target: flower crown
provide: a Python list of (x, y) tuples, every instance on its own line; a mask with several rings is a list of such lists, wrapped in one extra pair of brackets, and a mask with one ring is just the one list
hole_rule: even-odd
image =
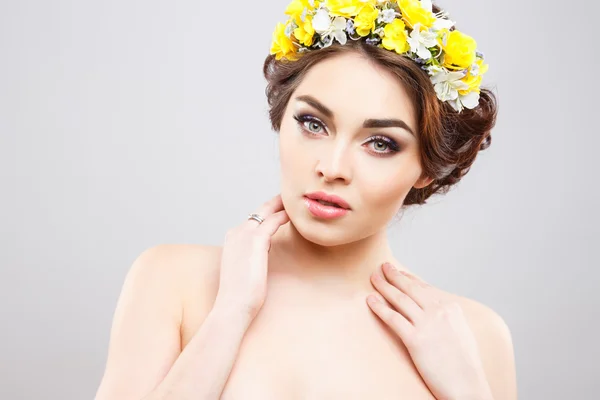
[(488, 65), (483, 63), (483, 54), (477, 51), (477, 45), (473, 38), (455, 29), (450, 31), (456, 22), (451, 21), (447, 12), (432, 13), (432, 0), (292, 0), (284, 12), (291, 17), (285, 24), (278, 23), (273, 35), (270, 53), (278, 60), (285, 58), (291, 61), (297, 60), (304, 52), (328, 47), (336, 40), (343, 45), (347, 42), (347, 38), (354, 40), (365, 38), (366, 43), (390, 50), (414, 60), (427, 72), (434, 86), (437, 97), (442, 101), (446, 101), (459, 113), (465, 108), (473, 109), (478, 105), (482, 75), (488, 70)]

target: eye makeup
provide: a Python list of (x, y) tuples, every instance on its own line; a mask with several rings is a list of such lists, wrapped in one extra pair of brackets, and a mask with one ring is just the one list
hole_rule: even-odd
[[(320, 136), (326, 129), (326, 125), (318, 118), (310, 114), (304, 113), (296, 114), (292, 117), (295, 119), (300, 130), (304, 133), (311, 136)], [(384, 135), (378, 134), (370, 137), (366, 143), (369, 144), (385, 144), (387, 151), (371, 150), (372, 153), (379, 157), (392, 155), (400, 151), (401, 149), (400, 145), (393, 139)], [(310, 131), (310, 125), (320, 128), (319, 132)]]

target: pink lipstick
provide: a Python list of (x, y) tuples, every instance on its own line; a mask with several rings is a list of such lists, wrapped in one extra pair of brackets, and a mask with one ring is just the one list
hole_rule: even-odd
[(323, 192), (315, 192), (304, 195), (304, 200), (309, 212), (316, 217), (326, 219), (332, 219), (341, 217), (347, 214), (350, 210), (350, 206), (345, 200), (338, 196), (327, 194)]

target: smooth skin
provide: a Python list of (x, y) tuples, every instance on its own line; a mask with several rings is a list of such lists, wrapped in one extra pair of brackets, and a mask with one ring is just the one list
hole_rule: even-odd
[[(499, 315), (483, 304), (445, 291), (421, 279), (394, 257), (385, 232), (388, 224), (397, 213), (410, 189), (432, 183), (421, 171), (415, 111), (406, 92), (392, 74), (356, 54), (346, 53), (313, 66), (292, 95), (284, 113), (279, 136), (281, 194), (254, 211), (266, 218), (265, 222), (243, 221), (227, 234), (223, 246), (161, 245), (144, 252), (131, 268), (115, 313), (106, 370), (96, 400), (107, 399), (395, 399), (478, 399), (513, 400), (517, 398), (513, 346), (509, 329)], [(335, 220), (320, 220), (307, 211), (304, 194), (320, 190), (343, 197), (352, 207), (346, 216)], [(404, 121), (405, 127), (369, 127), (366, 120), (391, 118)], [(401, 276), (381, 268), (385, 261), (415, 277)], [(382, 302), (373, 304), (367, 300), (375, 292)], [(399, 145), (399, 151), (390, 151), (389, 138)], [(440, 259), (439, 268), (449, 268)]]

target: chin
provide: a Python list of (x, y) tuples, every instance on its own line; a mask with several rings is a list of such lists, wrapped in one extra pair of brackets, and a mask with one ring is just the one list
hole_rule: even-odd
[(323, 226), (319, 221), (310, 220), (310, 215), (308, 218), (302, 217), (292, 222), (295, 228), (304, 239), (320, 246), (327, 247), (335, 246), (345, 244), (349, 242), (349, 238), (345, 237), (339, 229), (329, 229)]
[(350, 231), (347, 223), (340, 220), (322, 220), (315, 218), (305, 208), (297, 207), (292, 213), (288, 213), (291, 223), (298, 232), (304, 239), (320, 246), (328, 247), (342, 245), (354, 241), (349, 235)]
[(340, 245), (348, 243), (358, 239), (350, 236), (356, 230), (349, 228), (348, 218), (352, 218), (352, 210), (349, 214), (338, 219), (327, 220), (314, 217), (308, 210), (305, 205), (303, 196), (289, 196), (282, 192), (282, 200), (287, 213), (293, 226), (304, 239), (321, 246), (328, 247)]

